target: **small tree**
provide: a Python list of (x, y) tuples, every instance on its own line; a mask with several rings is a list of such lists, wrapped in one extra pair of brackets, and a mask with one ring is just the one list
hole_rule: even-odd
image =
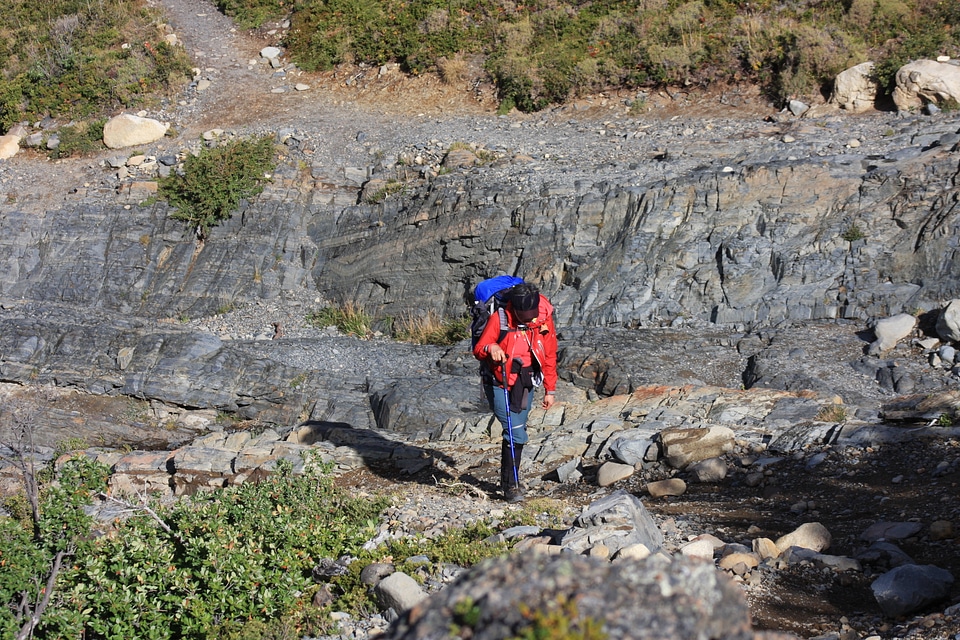
[(196, 228), (197, 235), (201, 240), (206, 238), (211, 227), (229, 218), (239, 205), (241, 200), (259, 194), (276, 164), (272, 140), (268, 136), (250, 140), (236, 140), (215, 148), (203, 150), (199, 155), (189, 157), (184, 165), (182, 174), (175, 174), (161, 180), (159, 186), (159, 195), (167, 199), (176, 209), (171, 215), (175, 219), (186, 221)]

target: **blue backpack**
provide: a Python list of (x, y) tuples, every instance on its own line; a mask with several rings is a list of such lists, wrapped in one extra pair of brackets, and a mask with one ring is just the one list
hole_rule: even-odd
[(489, 318), (505, 304), (510, 289), (515, 286), (524, 282), (523, 278), (505, 275), (501, 275), (484, 280), (477, 284), (474, 290), (474, 302), (471, 312), (472, 319), (471, 326), (471, 348), (475, 346), (483, 332)]

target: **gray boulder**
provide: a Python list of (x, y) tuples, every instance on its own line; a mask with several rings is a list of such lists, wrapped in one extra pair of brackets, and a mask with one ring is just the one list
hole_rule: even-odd
[(400, 572), (395, 572), (382, 579), (374, 588), (374, 593), (381, 605), (386, 609), (392, 609), (399, 613), (410, 609), (428, 596), (416, 581), (406, 573)]
[(681, 469), (694, 462), (716, 457), (733, 450), (734, 442), (734, 431), (728, 427), (716, 425), (704, 428), (670, 428), (663, 431), (660, 436), (664, 451), (664, 456), (672, 467)]
[(510, 556), (486, 561), (466, 572), (453, 583), (395, 622), (381, 638), (385, 640), (416, 640), (451, 637), (451, 628), (469, 628), (472, 640), (499, 640), (518, 637), (531, 630), (531, 621), (524, 609), (573, 618), (572, 628), (582, 630), (588, 624), (599, 625), (608, 638), (656, 640), (699, 640), (703, 638), (724, 638), (728, 640), (746, 640), (761, 637), (753, 632), (744, 596), (740, 589), (710, 564), (687, 559), (670, 560), (655, 556), (642, 561), (608, 562), (600, 559), (571, 555), (514, 554)]
[(835, 79), (832, 101), (842, 108), (852, 112), (857, 113), (873, 109), (877, 94), (877, 83), (872, 77), (874, 63), (868, 61), (842, 71)]
[(868, 351), (869, 355), (880, 355), (893, 348), (913, 331), (917, 324), (917, 317), (903, 313), (878, 320), (873, 327), (876, 339), (870, 346)]
[(954, 299), (949, 302), (941, 311), (938, 317), (936, 325), (936, 330), (937, 334), (942, 340), (956, 342), (960, 342), (960, 299)]
[(889, 617), (897, 617), (918, 611), (949, 596), (950, 586), (954, 580), (953, 574), (936, 566), (908, 564), (897, 567), (877, 578), (871, 585), (874, 595), (884, 614)]
[(589, 505), (575, 521), (573, 527), (564, 534), (561, 540), (562, 547), (581, 554), (600, 542), (614, 554), (622, 548), (641, 543), (654, 553), (663, 546), (663, 536), (652, 517), (638, 498), (624, 490), (618, 490)]
[(932, 60), (916, 60), (901, 67), (896, 73), (896, 86), (893, 92), (893, 99), (899, 111), (916, 110), (926, 103), (936, 104), (948, 100), (960, 103), (960, 67), (949, 63)]
[(693, 478), (696, 482), (705, 483), (712, 483), (719, 482), (726, 478), (728, 469), (725, 461), (721, 458), (711, 458), (696, 463), (689, 468)]
[(832, 541), (832, 537), (829, 531), (822, 524), (815, 522), (802, 524), (793, 531), (777, 539), (775, 544), (782, 552), (791, 547), (798, 547), (802, 549), (809, 549), (818, 552), (829, 548)]

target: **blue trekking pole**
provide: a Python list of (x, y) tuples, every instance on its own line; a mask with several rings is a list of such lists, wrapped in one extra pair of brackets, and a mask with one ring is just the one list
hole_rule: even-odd
[(509, 400), (508, 381), (508, 372), (507, 363), (509, 358), (504, 360), (503, 365), (503, 387), (507, 425), (512, 470), (515, 483), (518, 490), (520, 485), (518, 471), (516, 463), (516, 457), (514, 445), (514, 439), (512, 431), (512, 425), (511, 412)]

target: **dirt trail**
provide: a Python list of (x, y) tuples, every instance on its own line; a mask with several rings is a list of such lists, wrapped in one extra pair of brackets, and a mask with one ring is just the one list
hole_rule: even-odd
[[(478, 101), (477, 92), (466, 79), (458, 86), (448, 86), (434, 76), (407, 77), (394, 69), (343, 67), (331, 72), (311, 73), (290, 69), (290, 60), (282, 58), (286, 72), (273, 69), (260, 56), (261, 48), (280, 45), (283, 29), (281, 24), (267, 24), (255, 31), (239, 29), (206, 0), (160, 0), (169, 23), (200, 71), (199, 76), (211, 79), (211, 86), (198, 95), (195, 103), (184, 109), (182, 126), (186, 135), (212, 127), (240, 127), (253, 124), (279, 126), (336, 126), (342, 123), (354, 128), (359, 124), (395, 125), (397, 117), (419, 115), (493, 115), (496, 107), (490, 87)], [(310, 88), (299, 92), (294, 87), (299, 82)]]

